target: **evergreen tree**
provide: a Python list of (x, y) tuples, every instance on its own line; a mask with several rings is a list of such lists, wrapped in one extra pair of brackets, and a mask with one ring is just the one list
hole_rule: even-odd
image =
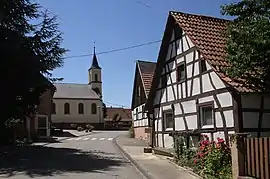
[(254, 88), (259, 88), (260, 91), (264, 91), (269, 90), (270, 68), (270, 0), (244, 0), (222, 6), (222, 14), (232, 16), (236, 18), (229, 24), (227, 32), (228, 41), (227, 42), (227, 58), (230, 62), (231, 66), (227, 70), (229, 76), (234, 77), (239, 77), (247, 81), (247, 84), (252, 84)]
[(2, 94), (0, 120), (0, 130), (4, 128), (4, 125), (7, 120), (22, 119), (26, 116), (30, 116), (35, 113), (36, 108), (39, 103), (39, 99), (42, 93), (50, 87), (48, 81), (54, 81), (58, 79), (52, 77), (51, 71), (63, 65), (63, 61), (62, 57), (67, 50), (59, 46), (61, 45), (62, 39), (62, 33), (59, 31), (56, 16), (50, 15), (48, 11), (43, 9), (36, 3), (34, 3), (29, 0), (1, 0), (0, 5), (0, 51), (2, 64), (0, 67), (1, 72)]

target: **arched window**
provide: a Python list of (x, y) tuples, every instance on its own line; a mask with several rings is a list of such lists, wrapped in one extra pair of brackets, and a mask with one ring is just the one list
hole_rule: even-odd
[(98, 80), (98, 76), (99, 75), (95, 74), (95, 79), (96, 83)]
[(64, 114), (70, 114), (70, 107), (69, 103), (65, 103), (64, 106)]
[(93, 114), (97, 114), (97, 106), (94, 102), (91, 106), (92, 115)]
[(79, 103), (78, 106), (78, 113), (80, 114), (84, 114), (84, 104), (83, 103)]
[(56, 105), (53, 101), (51, 107), (51, 112), (52, 114), (56, 114)]

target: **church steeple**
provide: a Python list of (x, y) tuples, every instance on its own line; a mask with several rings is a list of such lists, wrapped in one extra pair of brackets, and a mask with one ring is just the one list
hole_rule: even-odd
[(89, 84), (94, 91), (102, 98), (102, 83), (101, 68), (98, 63), (98, 62), (95, 50), (95, 46), (94, 45), (94, 50), (92, 64), (88, 71), (89, 79)]
[(98, 62), (95, 51), (95, 45), (94, 47), (94, 51), (92, 63), (90, 70), (92, 68), (101, 69), (98, 63)]

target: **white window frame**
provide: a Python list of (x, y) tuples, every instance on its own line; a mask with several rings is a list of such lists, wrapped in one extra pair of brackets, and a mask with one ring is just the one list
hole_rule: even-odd
[(173, 130), (173, 126), (171, 127), (167, 127), (167, 123), (166, 114), (172, 114), (172, 122), (174, 123), (175, 122), (174, 119), (174, 115), (173, 110), (164, 110), (163, 113), (163, 118), (164, 122), (163, 123), (165, 131), (169, 131)]
[[(199, 107), (199, 119), (201, 124), (201, 128), (214, 128), (215, 126), (215, 118), (214, 114), (215, 116), (214, 109), (214, 105), (212, 102), (210, 103), (201, 104)], [(211, 108), (212, 110), (212, 120), (211, 124), (209, 124), (205, 125), (205, 119), (203, 117), (203, 109), (205, 108)]]

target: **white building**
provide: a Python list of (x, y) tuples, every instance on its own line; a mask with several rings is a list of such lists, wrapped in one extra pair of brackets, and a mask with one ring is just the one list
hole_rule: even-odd
[[(168, 18), (166, 27), (159, 54), (154, 77), (146, 106), (146, 108), (155, 122), (153, 127), (155, 147), (160, 147), (171, 148), (173, 143), (173, 139), (170, 134), (177, 133), (186, 133), (191, 135), (204, 134), (208, 135), (210, 139), (223, 138), (228, 142), (230, 133), (249, 133), (254, 136), (260, 135), (262, 136), (269, 135), (270, 127), (270, 99), (269, 94), (263, 94), (257, 93), (255, 89), (240, 79), (231, 79), (221, 70), (229, 65), (225, 57), (226, 53), (224, 49), (226, 42), (224, 34), (228, 20), (220, 19), (212, 17), (175, 12), (170, 12)], [(196, 138), (192, 137), (188, 137), (193, 145)]]
[(94, 125), (96, 128), (103, 127), (104, 123), (103, 113), (102, 106), (103, 108), (102, 95), (102, 86), (101, 69), (99, 66), (95, 51), (94, 52), (92, 65), (88, 71), (89, 75), (89, 84), (58, 83), (55, 84), (56, 90), (53, 97), (52, 112), (52, 122), (54, 126), (59, 127), (69, 128), (71, 124), (78, 124), (82, 125), (89, 124)]
[(150, 131), (148, 130), (150, 125), (148, 117), (146, 112), (144, 109), (145, 104), (147, 100), (148, 96), (151, 86), (154, 73), (156, 65), (156, 63), (147, 61), (137, 61), (136, 63), (134, 79), (133, 91), (131, 109), (132, 107), (132, 116), (135, 135), (136, 139), (137, 138), (148, 140), (150, 139)]

